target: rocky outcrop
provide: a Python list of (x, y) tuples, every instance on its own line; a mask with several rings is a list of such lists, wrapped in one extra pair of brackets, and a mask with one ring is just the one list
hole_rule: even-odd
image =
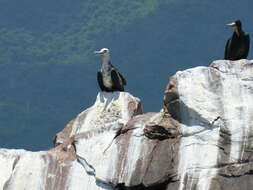
[[(213, 189), (217, 190), (230, 189), (251, 189), (251, 180), (247, 179), (253, 178), (252, 173), (252, 137), (253, 127), (252, 123), (253, 109), (253, 104), (251, 100), (253, 97), (253, 89), (252, 76), (253, 61), (242, 60), (233, 62), (224, 60), (212, 63), (210, 67), (198, 67), (177, 73), (166, 89), (165, 98), (164, 98), (166, 110), (180, 120), (180, 131), (182, 135), (180, 142), (180, 158), (178, 170), (178, 175), (180, 180), (179, 189)], [(171, 103), (169, 100), (171, 94), (175, 97)]]
[(0, 189), (8, 190), (35, 189), (58, 190), (141, 190), (204, 190), (250, 190), (252, 186), (253, 172), (253, 144), (252, 140), (253, 128), (252, 122), (253, 110), (253, 104), (251, 100), (253, 96), (253, 61), (243, 60), (233, 62), (221, 60), (213, 63), (208, 67), (198, 67), (178, 72), (171, 77), (168, 85), (165, 90), (163, 111), (156, 113), (143, 113), (139, 99), (126, 92), (102, 93), (98, 94), (95, 104), (81, 113), (74, 119), (60, 132), (56, 135), (54, 142), (56, 147), (48, 151), (32, 152), (21, 150), (14, 150), (0, 149)]

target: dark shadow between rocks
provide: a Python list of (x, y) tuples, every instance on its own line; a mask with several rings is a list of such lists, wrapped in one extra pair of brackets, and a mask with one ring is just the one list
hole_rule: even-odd
[(118, 190), (166, 190), (167, 188), (167, 186), (169, 182), (168, 181), (157, 185), (156, 185), (148, 187), (143, 186), (145, 185), (141, 185), (130, 187), (125, 187), (124, 184), (120, 184), (117, 186)]

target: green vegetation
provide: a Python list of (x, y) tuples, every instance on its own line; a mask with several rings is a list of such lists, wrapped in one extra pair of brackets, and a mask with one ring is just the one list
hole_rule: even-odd
[[(124, 28), (138, 19), (146, 16), (153, 12), (158, 6), (158, 1), (154, 0), (140, 1), (119, 1), (113, 0), (97, 2), (91, 0), (83, 1), (75, 1), (75, 5), (69, 4), (67, 0), (64, 1), (66, 7), (61, 7), (62, 11), (52, 13), (51, 11), (42, 15), (40, 5), (36, 5), (30, 1), (26, 0), (24, 4), (20, 5), (25, 10), (27, 5), (35, 6), (33, 12), (39, 12), (34, 15), (28, 15), (23, 9), (17, 20), (13, 20), (13, 22), (19, 21), (19, 19), (24, 22), (24, 26), (12, 28), (7, 28), (3, 27), (0, 31), (1, 34), (0, 39), (0, 54), (5, 56), (1, 56), (0, 64), (23, 63), (52, 63), (71, 64), (88, 62), (90, 59), (90, 54), (95, 48), (95, 44), (105, 36), (122, 31)], [(36, 28), (32, 28), (28, 24), (32, 18), (29, 16), (36, 17), (32, 19), (39, 21), (41, 17), (48, 20), (48, 22), (30, 23), (42, 30), (36, 30)], [(51, 1), (46, 1), (43, 7), (51, 6)], [(61, 1), (52, 5), (56, 8), (61, 5)], [(8, 5), (10, 3), (6, 1), (1, 2), (5, 8), (4, 3)], [(69, 8), (74, 8), (68, 14)], [(62, 13), (66, 9), (66, 15)], [(13, 8), (17, 5), (13, 4)]]

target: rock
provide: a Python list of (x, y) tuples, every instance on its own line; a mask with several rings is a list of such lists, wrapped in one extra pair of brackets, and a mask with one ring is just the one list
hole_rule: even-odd
[(152, 121), (151, 121), (145, 126), (144, 131), (145, 136), (149, 138), (150, 139), (154, 139), (163, 140), (173, 138), (178, 138), (179, 134), (180, 136), (179, 132), (178, 127), (180, 124), (177, 120), (173, 119), (169, 114), (166, 114), (165, 112), (163, 113), (156, 114)]
[(69, 189), (73, 190), (80, 189), (90, 189), (94, 190), (99, 189), (115, 189), (110, 183), (105, 184), (108, 175), (112, 175), (109, 169), (111, 161), (110, 155), (106, 154), (106, 149), (110, 146), (118, 132), (133, 116), (140, 114), (142, 110), (139, 99), (134, 97), (128, 93), (120, 92), (112, 93), (99, 93), (96, 100), (95, 104), (80, 114), (65, 127), (63, 131), (57, 134), (54, 140), (55, 148), (49, 151), (33, 152), (22, 150), (12, 150), (0, 149), (0, 189), (8, 190), (35, 189), (60, 190)]
[(219, 60), (214, 62), (208, 67), (198, 67), (178, 72), (171, 78), (165, 90), (163, 111), (156, 113), (147, 113), (143, 114), (140, 100), (125, 92), (106, 93), (102, 92), (98, 94), (95, 104), (81, 113), (74, 119), (60, 132), (56, 136), (54, 140), (55, 148), (47, 151), (33, 152), (22, 150), (14, 150), (0, 149), (0, 189), (9, 190), (37, 189), (42, 190), (157, 190), (246, 190), (252, 189), (253, 167), (253, 101), (253, 61), (244, 60), (234, 61)]
[[(248, 60), (232, 61), (219, 60), (214, 62), (210, 67), (199, 67), (179, 72), (174, 76), (176, 87), (172, 87), (178, 91), (173, 93), (178, 95), (177, 101), (179, 102), (176, 113), (180, 112), (180, 117), (175, 117), (181, 120), (180, 131), (182, 135), (180, 143), (180, 158), (178, 172), (180, 183), (179, 189), (247, 189), (251, 189), (251, 181), (247, 181), (252, 174), (252, 126), (253, 106), (252, 97), (253, 99), (253, 69), (253, 62)], [(165, 106), (170, 111), (171, 105), (167, 103)], [(243, 181), (239, 183), (238, 177)], [(234, 188), (230, 185), (229, 184), (234, 184)], [(168, 93), (164, 96), (170, 96)]]
[(14, 150), (0, 149), (0, 171), (1, 175), (0, 180), (0, 189), (7, 190), (35, 189), (41, 190), (44, 189), (53, 189), (57, 190), (64, 189), (67, 185), (68, 175), (69, 171), (73, 164), (75, 158), (73, 152), (73, 148), (70, 147), (68, 151), (62, 151), (62, 147), (57, 147), (56, 149), (48, 151), (35, 152), (31, 152), (22, 150)]
[[(178, 134), (177, 127), (178, 122), (169, 117), (165, 118), (163, 113), (150, 113), (139, 115), (138, 114), (142, 113), (140, 104), (138, 99), (134, 98), (127, 93), (120, 93), (119, 97), (115, 98), (114, 102), (107, 102), (107, 100), (112, 101), (111, 94), (107, 93), (105, 94), (99, 94), (95, 105), (82, 113), (72, 122), (72, 127), (67, 124), (67, 128), (73, 128), (70, 136), (74, 137), (74, 142), (76, 149), (77, 161), (83, 166), (83, 171), (86, 175), (85, 180), (81, 189), (113, 189), (117, 188), (122, 189), (133, 189), (143, 187), (156, 186), (162, 184), (175, 176), (177, 161), (176, 155), (179, 143), (176, 138)], [(149, 129), (155, 126), (160, 126), (161, 131), (168, 131), (170, 128), (174, 131), (168, 132), (168, 136), (158, 132), (150, 138), (149, 137), (152, 133)], [(106, 102), (100, 100), (106, 97)], [(175, 123), (166, 122), (171, 120)], [(163, 136), (162, 140), (159, 136)], [(104, 187), (106, 183), (108, 187)]]
[(179, 121), (181, 121), (180, 105), (179, 101), (178, 86), (177, 80), (176, 76), (172, 76), (170, 79), (168, 84), (166, 88), (165, 89), (164, 100), (164, 105), (163, 109), (165, 113), (169, 113), (173, 118)]
[(70, 135), (74, 137), (76, 150), (77, 160), (83, 167), (83, 172), (87, 173), (86, 182), (83, 186), (83, 189), (105, 189), (99, 186), (95, 183), (108, 184), (115, 188), (116, 184), (113, 183), (114, 172), (116, 172), (113, 164), (117, 154), (117, 150), (112, 150), (110, 147), (114, 145), (114, 141), (119, 132), (126, 123), (134, 116), (142, 113), (141, 105), (139, 100), (128, 93), (124, 92), (116, 92), (112, 93), (99, 93), (99, 94), (95, 103), (92, 107), (83, 112), (77, 116), (73, 123)]
[[(111, 151), (110, 155), (115, 152), (118, 152), (114, 156), (111, 166), (115, 173), (109, 177), (111, 177), (110, 181), (116, 186), (118, 184), (124, 184), (124, 187), (137, 187), (142, 185), (145, 187), (150, 187), (159, 185), (173, 178), (176, 174), (176, 170), (178, 163), (178, 159), (177, 154), (179, 145), (179, 141), (177, 139), (177, 133), (175, 133), (173, 137), (169, 133), (167, 137), (160, 139), (160, 136), (149, 138), (146, 134), (146, 129), (155, 126), (159, 126), (164, 129), (161, 131), (166, 131), (173, 124), (169, 123), (163, 127), (162, 122), (164, 114), (162, 113), (149, 113), (137, 116), (132, 119), (122, 128), (121, 132), (112, 145), (109, 151)], [(174, 126), (175, 129), (178, 126)]]

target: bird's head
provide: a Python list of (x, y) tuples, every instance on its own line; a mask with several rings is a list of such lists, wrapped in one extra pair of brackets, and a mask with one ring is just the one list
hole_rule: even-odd
[(108, 48), (103, 48), (99, 51), (94, 51), (94, 53), (103, 57), (108, 57), (109, 59), (110, 53)]
[(231, 27), (236, 31), (240, 31), (242, 26), (241, 21), (239, 20), (237, 20), (231, 23), (227, 24), (227, 26)]

